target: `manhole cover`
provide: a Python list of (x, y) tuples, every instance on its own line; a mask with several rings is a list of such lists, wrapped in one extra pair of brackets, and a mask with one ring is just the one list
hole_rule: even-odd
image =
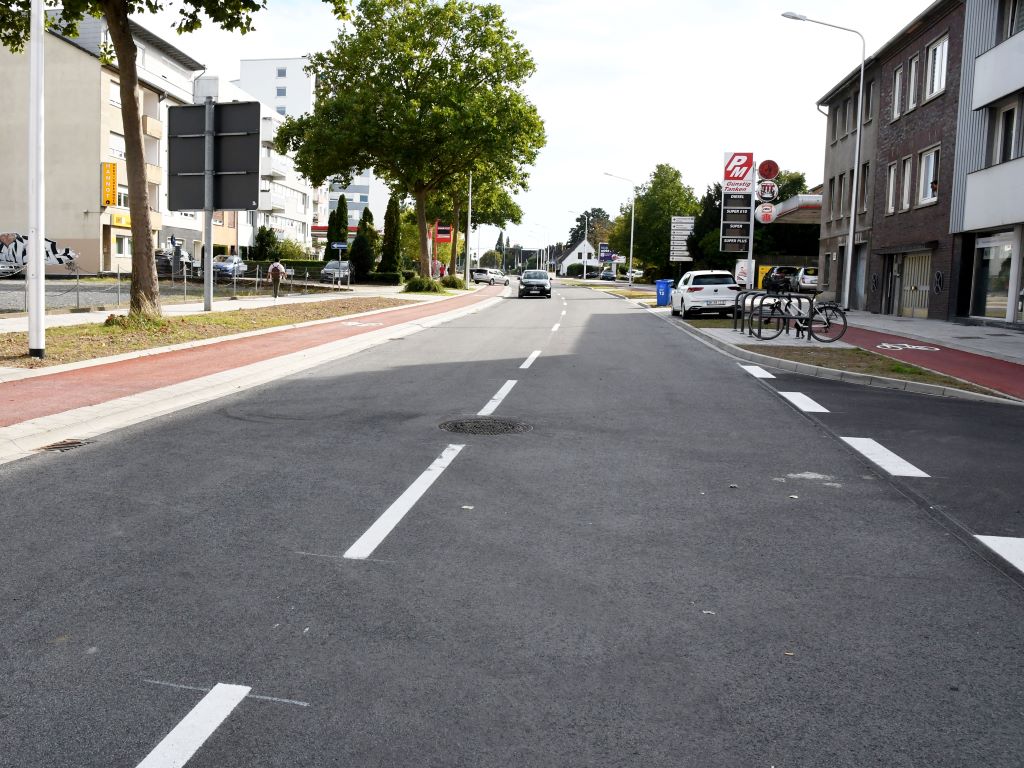
[(64, 452), (89, 444), (89, 441), (78, 440), (74, 439), (69, 439), (45, 446), (40, 450), (56, 452)]
[(487, 417), (470, 418), (448, 421), (439, 425), (441, 429), (456, 433), (480, 435), (493, 435), (528, 432), (532, 430), (532, 426), (523, 422), (511, 419)]

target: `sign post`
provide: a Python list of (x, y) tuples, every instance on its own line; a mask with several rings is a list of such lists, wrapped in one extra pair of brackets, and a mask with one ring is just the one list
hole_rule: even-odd
[(694, 230), (695, 216), (671, 216), (669, 262), (689, 262), (693, 260), (688, 251), (688, 239)]
[(722, 209), (720, 250), (724, 252), (737, 253), (746, 253), (746, 288), (753, 288), (753, 236), (754, 159), (752, 153), (742, 152), (725, 152), (724, 157), (724, 168), (722, 188)]

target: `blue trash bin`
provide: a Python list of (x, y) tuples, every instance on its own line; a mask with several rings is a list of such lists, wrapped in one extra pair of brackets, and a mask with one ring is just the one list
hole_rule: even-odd
[(673, 283), (673, 279), (660, 279), (656, 281), (656, 305), (660, 307), (665, 306), (669, 306), (671, 302), (671, 292)]

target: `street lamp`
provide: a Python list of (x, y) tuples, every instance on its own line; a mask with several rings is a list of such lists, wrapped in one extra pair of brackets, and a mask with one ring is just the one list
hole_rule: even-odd
[(781, 14), (785, 18), (798, 21), (805, 21), (849, 32), (855, 34), (860, 38), (862, 46), (862, 58), (860, 69), (857, 116), (857, 134), (851, 182), (851, 198), (850, 221), (843, 280), (843, 307), (848, 310), (850, 306), (850, 288), (854, 250), (854, 244), (858, 190), (858, 179), (860, 160), (861, 137), (863, 125), (862, 114), (864, 95), (864, 75), (866, 56), (866, 44), (863, 35), (856, 30), (822, 21), (811, 19), (804, 15), (788, 11)]
[(589, 215), (586, 213), (580, 213), (571, 210), (567, 211), (578, 216), (583, 216), (585, 220), (584, 238), (583, 253), (582, 251), (583, 259), (583, 275), (582, 279), (586, 279), (587, 251), (586, 250), (588, 233)]
[(632, 185), (633, 189), (633, 193), (631, 203), (631, 216), (630, 239), (629, 252), (628, 275), (628, 285), (632, 289), (633, 277), (633, 238), (635, 215), (635, 200), (636, 194), (635, 183), (630, 179), (606, 172), (604, 172), (604, 175), (614, 178), (626, 181)]

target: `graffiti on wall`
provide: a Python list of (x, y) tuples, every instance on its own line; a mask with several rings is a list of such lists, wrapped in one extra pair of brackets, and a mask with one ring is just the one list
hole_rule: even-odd
[[(0, 267), (5, 267), (5, 271), (22, 270), (27, 263), (29, 250), (28, 245), (28, 237), (12, 232), (0, 232)], [(70, 265), (79, 255), (68, 248), (61, 249), (55, 241), (46, 239), (45, 256), (45, 264), (50, 265)]]

